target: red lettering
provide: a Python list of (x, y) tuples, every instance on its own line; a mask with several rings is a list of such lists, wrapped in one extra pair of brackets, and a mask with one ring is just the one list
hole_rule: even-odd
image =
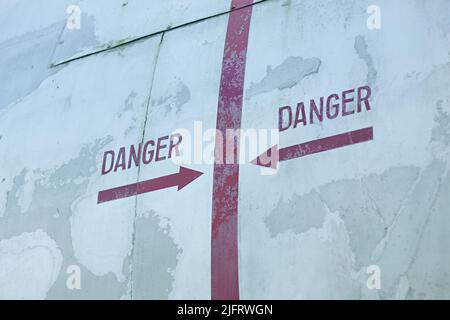
[(130, 169), (132, 164), (132, 160), (137, 168), (140, 165), (140, 161), (142, 149), (142, 144), (139, 144), (138, 151), (136, 154), (135, 146), (133, 145), (131, 145), (130, 150), (130, 155), (128, 163), (128, 169)]
[[(367, 111), (371, 111), (371, 108), (369, 100), (371, 98), (371, 94), (372, 92), (370, 87), (368, 86), (364, 86), (359, 88), (358, 89), (358, 94), (357, 101), (358, 99), (357, 107), (357, 111), (358, 113), (362, 112), (362, 102), (364, 102)], [(363, 90), (367, 92), (363, 98), (362, 92), (363, 94)]]
[[(176, 152), (176, 156), (180, 156), (179, 148), (178, 148), (182, 141), (182, 136), (179, 134), (174, 134), (176, 135), (172, 135), (170, 140), (169, 153), (168, 157), (169, 159), (172, 158), (172, 155), (174, 148)], [(178, 140), (175, 144), (174, 142), (174, 138), (178, 138)]]
[[(339, 103), (333, 104), (332, 106), (331, 101), (334, 100), (339, 100), (339, 96), (337, 94), (333, 94), (329, 96), (327, 100), (327, 118), (331, 120), (337, 118), (339, 114)], [(334, 113), (332, 113), (332, 109), (334, 109)]]
[(148, 152), (148, 148), (151, 144), (152, 147), (154, 147), (154, 141), (152, 140), (148, 140), (144, 146), (143, 153), (143, 163), (147, 165), (148, 164), (153, 160), (154, 152), (154, 150), (153, 149), (149, 151)]
[(296, 119), (294, 124), (294, 128), (297, 128), (298, 124), (301, 123), (305, 126), (307, 125), (306, 115), (305, 111), (305, 107), (303, 102), (302, 102), (297, 105), (296, 115)]
[(354, 101), (354, 97), (347, 97), (349, 94), (353, 94), (355, 91), (355, 89), (351, 89), (351, 90), (344, 91), (342, 94), (342, 115), (345, 116), (351, 115), (355, 113), (355, 110), (353, 110), (347, 111), (347, 105), (350, 103)]
[(323, 121), (323, 113), (324, 103), (324, 99), (322, 96), (320, 99), (320, 111), (319, 111), (315, 102), (312, 98), (310, 101), (310, 124), (313, 124), (314, 122), (314, 113), (316, 116), (320, 123), (321, 122)]
[(156, 162), (164, 160), (167, 158), (164, 156), (160, 157), (160, 153), (161, 149), (163, 149), (167, 147), (167, 145), (165, 144), (161, 144), (162, 141), (169, 139), (169, 136), (167, 136), (159, 138), (157, 143), (156, 158), (155, 160)]
[(125, 147), (122, 147), (119, 151), (116, 164), (114, 171), (116, 173), (120, 166), (124, 171), (126, 168), (126, 159), (125, 161), (126, 156), (126, 152)]
[[(104, 154), (102, 166), (102, 175), (105, 175), (111, 172), (113, 168), (114, 165), (115, 153), (114, 151), (108, 151), (104, 153)], [(108, 155), (112, 156), (110, 158), (111, 160), (109, 169), (106, 169), (106, 166)]]
[[(278, 120), (279, 131), (282, 132), (288, 129), (289, 129), (292, 124), (292, 111), (290, 106), (285, 106), (280, 108), (279, 109), (279, 122)], [(283, 126), (284, 120), (283, 115), (285, 110), (286, 111), (288, 112), (288, 123), (286, 127)]]

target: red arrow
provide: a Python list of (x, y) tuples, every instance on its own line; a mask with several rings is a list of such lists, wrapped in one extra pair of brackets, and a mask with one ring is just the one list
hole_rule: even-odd
[(136, 183), (98, 192), (98, 204), (106, 202), (129, 197), (151, 192), (176, 186), (179, 191), (202, 175), (204, 174), (198, 171), (192, 170), (181, 166), (178, 173), (173, 174), (149, 180)]
[(250, 163), (260, 166), (276, 169), (280, 161), (285, 161), (310, 155), (355, 144), (373, 140), (373, 127), (362, 129), (316, 140), (280, 149), (276, 145), (269, 149)]

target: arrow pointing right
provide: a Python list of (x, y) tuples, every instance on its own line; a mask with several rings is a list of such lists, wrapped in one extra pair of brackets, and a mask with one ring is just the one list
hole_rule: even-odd
[(362, 129), (316, 140), (280, 149), (278, 149), (278, 144), (272, 147), (252, 161), (251, 162), (252, 164), (264, 167), (269, 167), (275, 169), (277, 168), (279, 162), (298, 158), (347, 146), (373, 140), (373, 127)]
[(98, 197), (98, 204), (115, 200), (125, 198), (172, 187), (177, 187), (178, 191), (182, 189), (202, 175), (204, 174), (198, 171), (192, 170), (181, 166), (178, 173), (173, 174), (153, 179), (127, 185), (99, 192)]

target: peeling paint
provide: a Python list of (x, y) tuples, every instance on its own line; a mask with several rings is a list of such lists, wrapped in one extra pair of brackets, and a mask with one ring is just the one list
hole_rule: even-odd
[(55, 281), (60, 273), (62, 262), (62, 257), (61, 252), (54, 240), (48, 236), (48, 234), (41, 230), (37, 230), (32, 232), (25, 232), (17, 236), (6, 239), (0, 241), (0, 289), (0, 299), (45, 299), (48, 291)]
[(1, 90), (0, 99), (0, 110), (6, 107), (17, 100), (31, 93), (48, 77), (59, 71), (62, 67), (56, 68), (50, 68), (51, 60), (53, 49), (56, 45), (62, 26), (60, 22), (43, 29), (35, 32), (27, 33), (18, 37), (8, 40), (0, 44), (0, 50), (2, 54), (0, 57), (0, 86)]
[(437, 125), (432, 131), (431, 142), (441, 142), (444, 146), (448, 147), (450, 144), (450, 115), (443, 106), (444, 101), (440, 100), (436, 103), (437, 113), (434, 119)]
[(279, 65), (272, 69), (269, 65), (267, 68), (266, 75), (259, 83), (252, 83), (246, 93), (248, 99), (253, 96), (271, 91), (276, 89), (281, 90), (291, 88), (300, 83), (305, 78), (319, 72), (319, 69), (321, 64), (321, 60), (317, 58), (311, 58), (305, 59), (301, 57), (295, 57), (291, 56), (286, 59)]
[(448, 250), (450, 243), (447, 229), (442, 226), (450, 226), (450, 215), (448, 214), (450, 206), (450, 199), (448, 196), (450, 193), (450, 175), (447, 171), (446, 177), (442, 180), (441, 189), (435, 203), (431, 207), (432, 215), (429, 222), (424, 228), (422, 238), (417, 248), (414, 261), (411, 265), (408, 273), (410, 280), (411, 289), (408, 293), (408, 298), (413, 299), (450, 299), (450, 271), (448, 266), (450, 265), (450, 257)]
[[(88, 179), (96, 170), (96, 157), (99, 151), (111, 140), (107, 138), (96, 142), (96, 143), (81, 150), (79, 157), (44, 175), (35, 173), (42, 176), (34, 181), (33, 190), (27, 190), (33, 194), (26, 195), (31, 199), (29, 206), (25, 212), (21, 209), (19, 200), (16, 196), (17, 192), (22, 188), (25, 182), (26, 170), (19, 176), (15, 178), (13, 188), (8, 194), (8, 199), (5, 216), (1, 219), (0, 230), (0, 239), (6, 239), (25, 232), (31, 232), (37, 229), (42, 229), (54, 240), (61, 251), (62, 257), (61, 267), (64, 271), (69, 265), (79, 265), (82, 273), (83, 291), (73, 291), (67, 290), (66, 285), (67, 274), (62, 271), (56, 279), (53, 286), (49, 287), (45, 293), (47, 298), (70, 299), (78, 299), (119, 298), (126, 289), (126, 283), (119, 283), (112, 273), (101, 277), (96, 276), (76, 260), (72, 244), (72, 238), (70, 220), (72, 213), (71, 204), (85, 193), (88, 183)], [(85, 178), (80, 181), (76, 178)]]
[[(443, 201), (442, 197), (448, 198), (448, 196), (442, 192), (442, 180), (445, 173), (445, 168), (442, 162), (434, 160), (429, 166), (422, 171), (419, 180), (415, 183), (407, 200), (402, 206), (397, 217), (389, 229), (388, 235), (384, 241), (376, 262), (382, 270), (389, 270), (389, 272), (385, 272), (383, 276), (383, 290), (379, 293), (382, 298), (394, 297), (396, 283), (401, 276), (409, 273), (412, 266), (416, 263), (419, 249), (422, 243), (426, 238), (434, 242), (435, 237), (433, 232), (427, 231), (433, 218), (433, 213), (436, 209), (437, 203)], [(419, 283), (415, 282), (409, 285), (413, 287)], [(427, 294), (433, 294), (432, 290)], [(450, 285), (447, 289), (450, 290)]]
[(124, 106), (124, 107), (118, 115), (119, 118), (121, 118), (124, 113), (128, 111), (132, 111), (134, 107), (134, 101), (137, 96), (137, 93), (133, 91), (134, 92), (131, 92), (125, 101)]
[(174, 110), (178, 115), (182, 111), (182, 107), (187, 103), (188, 103), (191, 98), (191, 94), (189, 89), (180, 79), (176, 79), (176, 80), (172, 82), (167, 90), (167, 94), (163, 97), (152, 101), (152, 107), (162, 106), (165, 108), (166, 114), (171, 112)]
[(134, 252), (133, 285), (133, 299), (168, 299), (170, 292), (172, 291), (174, 278), (172, 274), (178, 263), (178, 256), (182, 253), (169, 235), (170, 229), (169, 224), (161, 228), (161, 221), (154, 211), (150, 212), (146, 212), (136, 220), (136, 236)]
[[(290, 0), (266, 1), (254, 6), (246, 61), (241, 50), (226, 51), (224, 70), (247, 75), (225, 83), (232, 91), (241, 83), (247, 90), (240, 119), (237, 100), (219, 101), (224, 117), (216, 117), (220, 73), (230, 1), (197, 0), (152, 2), (120, 0), (79, 0), (83, 12), (81, 30), (64, 29), (65, 0), (30, 20), (43, 0), (30, 2), (19, 0), (0, 4), (0, 25), (5, 26), (0, 43), (0, 124), (0, 201), (0, 297), (67, 299), (125, 299), (210, 298), (212, 279), (229, 271), (228, 261), (236, 261), (236, 297), (284, 299), (411, 299), (450, 298), (449, 173), (450, 120), (448, 14), (450, 1), (384, 3), (381, 30), (367, 30), (365, 3), (343, 0)], [(239, 177), (239, 193), (233, 187), (222, 191), (225, 198), (239, 199), (239, 203), (219, 202), (216, 219), (227, 226), (229, 212), (235, 213), (239, 239), (234, 260), (227, 257), (230, 250), (213, 250), (212, 239), (218, 235), (216, 226), (211, 228), (213, 166), (196, 164), (206, 177), (181, 192), (169, 190), (100, 206), (96, 202), (98, 190), (172, 173), (174, 163), (166, 162), (106, 177), (98, 173), (103, 151), (143, 141), (176, 128), (192, 129), (191, 122), (201, 119), (204, 128), (230, 127), (229, 123), (238, 123), (241, 128), (270, 128), (277, 125), (277, 107), (336, 90), (344, 90), (362, 82), (373, 87), (373, 112), (280, 134), (280, 143), (283, 147), (365, 126), (374, 126), (375, 139), (370, 143), (284, 163), (276, 175), (262, 177), (253, 167), (223, 168), (222, 174)], [(82, 290), (66, 290), (67, 266), (74, 264), (81, 268)], [(381, 268), (381, 290), (367, 290), (366, 267), (374, 263)], [(50, 67), (52, 51), (54, 63), (78, 58), (62, 67)], [(229, 181), (220, 176), (215, 183), (224, 187)], [(226, 272), (214, 273), (213, 261), (221, 261), (215, 265)], [(12, 13), (23, 11), (22, 19), (12, 19)], [(236, 230), (224, 229), (225, 240)], [(226, 278), (219, 289), (233, 282)], [(392, 12), (402, 12), (401, 20)], [(234, 31), (242, 35), (243, 27)], [(354, 109), (354, 101), (346, 105)]]
[(339, 214), (349, 232), (350, 244), (355, 255), (356, 266), (368, 265), (371, 261), (371, 255), (381, 240), (386, 236), (388, 228), (393, 222), (405, 199), (411, 186), (418, 177), (419, 169), (411, 167), (397, 167), (389, 170), (380, 175), (371, 175), (364, 177), (360, 180), (340, 180), (320, 187), (318, 191), (312, 191), (308, 194), (301, 196), (295, 195), (286, 203), (280, 203), (266, 219), (266, 224), (273, 236), (291, 230), (298, 234), (305, 232), (312, 228), (322, 227), (324, 216), (328, 210)]
[(368, 50), (368, 46), (366, 41), (364, 37), (360, 35), (358, 35), (355, 39), (355, 43), (354, 47), (356, 52), (360, 58), (364, 61), (368, 69), (367, 79), (367, 83), (374, 89), (377, 79), (378, 72), (375, 70), (373, 59), (371, 55)]
[(319, 228), (322, 226), (327, 210), (323, 205), (318, 192), (314, 190), (303, 196), (294, 195), (289, 201), (285, 203), (280, 201), (276, 208), (272, 210), (270, 215), (266, 218), (265, 222), (272, 236), (291, 230), (298, 234), (305, 232), (312, 228)]

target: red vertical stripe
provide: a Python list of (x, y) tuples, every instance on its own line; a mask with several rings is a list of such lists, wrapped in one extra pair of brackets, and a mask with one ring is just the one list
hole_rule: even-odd
[[(235, 164), (224, 164), (216, 159), (214, 170), (212, 211), (211, 266), (211, 296), (213, 300), (239, 300), (238, 253), (238, 192), (239, 166), (237, 162), (239, 158), (239, 146), (234, 148)], [(217, 116), (217, 129), (225, 138), (227, 129), (240, 129), (241, 123), (245, 70), (248, 41), (253, 0), (232, 0), (231, 9), (240, 8), (229, 13), (229, 20), (224, 52), (218, 107)], [(216, 143), (216, 151), (224, 146), (217, 138)]]

